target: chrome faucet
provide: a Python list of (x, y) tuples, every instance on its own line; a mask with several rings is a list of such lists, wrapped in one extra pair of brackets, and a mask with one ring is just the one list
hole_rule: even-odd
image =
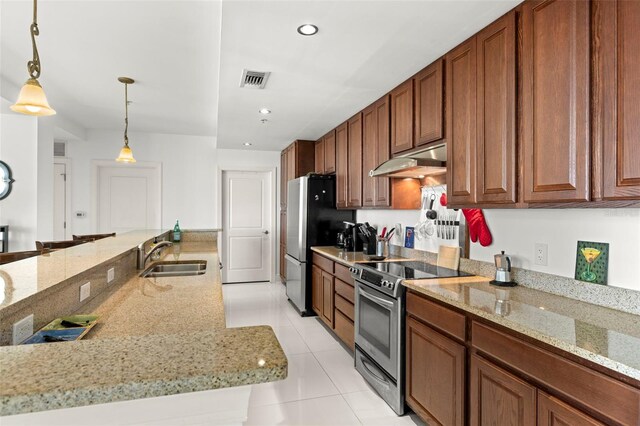
[(144, 247), (144, 243), (139, 244), (137, 250), (138, 250), (137, 261), (137, 269), (140, 270), (144, 269), (145, 265), (148, 260), (156, 251), (161, 249), (165, 247), (173, 246), (173, 243), (169, 241), (161, 241), (155, 245), (145, 254)]

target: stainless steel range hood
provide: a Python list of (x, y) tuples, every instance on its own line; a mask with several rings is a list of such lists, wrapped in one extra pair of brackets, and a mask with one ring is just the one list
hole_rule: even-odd
[(441, 175), (446, 173), (446, 143), (441, 143), (421, 151), (408, 154), (406, 156), (396, 157), (384, 162), (374, 169), (369, 172), (369, 176), (374, 177), (409, 178), (424, 178), (428, 176)]

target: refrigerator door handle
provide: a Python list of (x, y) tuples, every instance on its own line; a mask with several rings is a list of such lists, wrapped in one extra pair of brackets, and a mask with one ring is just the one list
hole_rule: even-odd
[(286, 260), (294, 264), (299, 267), (300, 266), (302, 265), (302, 262), (300, 262), (288, 254), (286, 254), (285, 257)]

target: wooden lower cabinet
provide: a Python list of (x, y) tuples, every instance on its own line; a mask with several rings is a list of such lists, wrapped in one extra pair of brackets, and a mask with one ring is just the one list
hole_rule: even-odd
[(280, 277), (283, 284), (286, 280), (286, 245), (284, 244), (280, 244), (279, 258), (280, 260)]
[(348, 272), (348, 268), (314, 252), (312, 268), (312, 307), (314, 311), (333, 332), (353, 351), (355, 338), (354, 331), (354, 290), (353, 281)]
[(322, 271), (319, 267), (314, 264), (312, 267), (312, 308), (318, 316), (322, 317), (323, 304), (322, 279)]
[(406, 321), (406, 403), (429, 424), (452, 425), (464, 425), (465, 386), (465, 365), (466, 347), (443, 335), (409, 316)]
[(323, 295), (322, 302), (323, 300), (322, 306), (323, 304), (321, 319), (327, 323), (333, 329), (334, 305), (334, 277), (330, 274), (325, 271), (321, 271), (322, 279), (322, 291)]
[(538, 391), (538, 399), (537, 404), (538, 408), (537, 415), (537, 426), (547, 426), (578, 425), (589, 426), (604, 425), (604, 424), (583, 413), (558, 399), (551, 396), (542, 391)]
[(536, 426), (536, 388), (517, 377), (473, 354), (470, 363), (470, 425), (507, 425)]

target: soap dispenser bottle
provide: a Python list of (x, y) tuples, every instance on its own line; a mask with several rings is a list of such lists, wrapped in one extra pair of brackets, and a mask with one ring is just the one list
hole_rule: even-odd
[(181, 230), (179, 225), (179, 221), (177, 220), (173, 230), (173, 242), (178, 243), (181, 241)]

